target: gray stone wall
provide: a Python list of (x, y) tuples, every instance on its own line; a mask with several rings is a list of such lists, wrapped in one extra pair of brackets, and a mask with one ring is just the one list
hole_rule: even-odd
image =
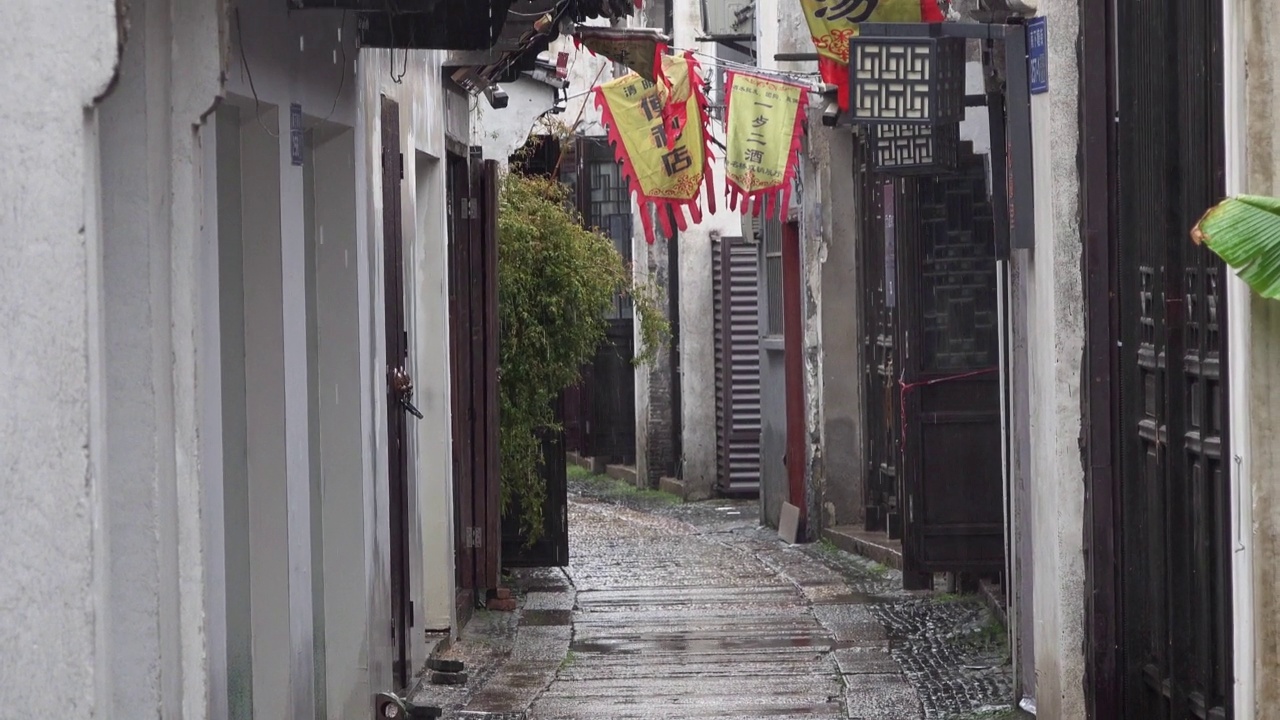
[[(673, 428), (672, 378), (669, 347), (664, 345), (652, 363), (636, 369), (647, 377), (647, 409), (642, 403), (638, 409), (645, 417), (643, 440), (638, 437), (637, 468), (637, 482), (656, 489), (662, 477), (673, 475), (675, 466)], [(670, 318), (668, 299), (669, 278), (668, 257), (668, 240), (659, 239), (647, 249), (648, 278), (665, 317)]]

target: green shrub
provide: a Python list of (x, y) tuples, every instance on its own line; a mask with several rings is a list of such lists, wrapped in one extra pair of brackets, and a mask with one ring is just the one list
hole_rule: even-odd
[(538, 471), (542, 461), (541, 433), (557, 429), (551, 405), (561, 391), (578, 381), (580, 368), (593, 357), (606, 332), (605, 316), (618, 292), (631, 294), (642, 337), (636, 363), (652, 362), (669, 331), (651, 288), (633, 284), (632, 273), (607, 236), (585, 229), (579, 215), (566, 204), (566, 188), (556, 181), (511, 172), (503, 177), (498, 216), (499, 246), (498, 276), (500, 329), (499, 362), (500, 416), (500, 461), (503, 514), (507, 514), (515, 501), (519, 508), (521, 529), (530, 544), (543, 536), (543, 507), (546, 489)]

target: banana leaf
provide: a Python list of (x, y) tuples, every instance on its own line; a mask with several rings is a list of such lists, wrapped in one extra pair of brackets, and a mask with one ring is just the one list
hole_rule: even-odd
[(1248, 195), (1225, 199), (1206, 213), (1191, 231), (1192, 240), (1207, 247), (1238, 272), (1240, 278), (1251, 288), (1262, 296), (1272, 299), (1280, 299), (1280, 198)]

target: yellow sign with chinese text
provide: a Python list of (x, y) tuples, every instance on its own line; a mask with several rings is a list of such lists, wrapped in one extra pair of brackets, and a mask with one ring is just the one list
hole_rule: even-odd
[[(745, 204), (744, 212), (758, 214), (765, 205), (756, 200), (774, 200), (773, 193), (782, 192), (781, 214), (785, 215), (791, 183), (795, 170), (803, 125), (803, 111), (807, 101), (807, 89), (794, 84), (743, 73), (729, 73), (726, 79), (727, 92), (726, 129), (727, 140), (726, 163), (726, 178), (730, 207), (736, 207), (740, 201)], [(771, 209), (777, 203), (769, 203)]]
[[(705, 129), (705, 102), (696, 88), (697, 79), (693, 72), (691, 57), (670, 57), (664, 63), (664, 71), (671, 84), (670, 90), (632, 73), (604, 84), (597, 89), (597, 100), (624, 173), (631, 181), (640, 204), (651, 203), (660, 206), (688, 207), (696, 223), (702, 214), (696, 204), (706, 175), (707, 155)], [(647, 213), (642, 212), (646, 233), (652, 239)], [(676, 213), (677, 223), (684, 229), (684, 215)], [(667, 222), (665, 209), (659, 206), (661, 221)]]

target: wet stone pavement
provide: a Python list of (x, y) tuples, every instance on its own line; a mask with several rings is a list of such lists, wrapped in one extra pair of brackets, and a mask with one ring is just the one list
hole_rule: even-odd
[[(577, 477), (571, 483), (569, 568), (516, 575), (524, 604), (514, 620), (495, 620), (486, 613), (474, 620), (502, 629), (480, 645), (510, 646), (510, 658), (466, 691), (455, 717), (524, 717), (539, 720), (602, 718), (839, 718), (889, 720), (1012, 718), (1009, 666), (1001, 629), (975, 599), (905, 592), (896, 572), (823, 544), (788, 546), (773, 531), (758, 527), (756, 502), (718, 500), (691, 504), (677, 504), (658, 493), (633, 491), (614, 482)], [(466, 637), (450, 653), (472, 653)]]

